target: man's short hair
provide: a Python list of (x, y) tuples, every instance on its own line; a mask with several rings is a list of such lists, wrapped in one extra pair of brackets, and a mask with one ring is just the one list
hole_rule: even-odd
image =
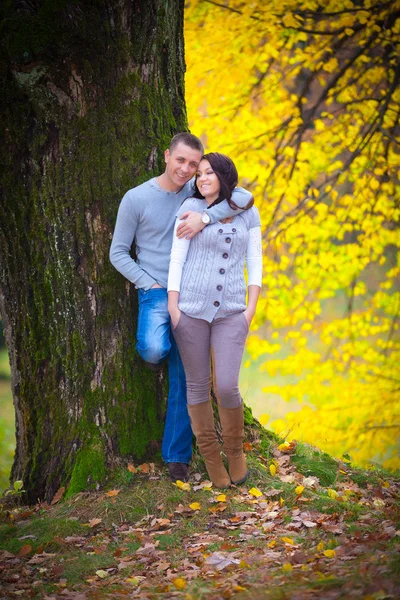
[(204, 148), (202, 143), (200, 139), (192, 134), (186, 132), (182, 132), (175, 135), (171, 140), (169, 147), (170, 153), (174, 150), (179, 143), (183, 143), (191, 148), (199, 151), (203, 156), (204, 152)]

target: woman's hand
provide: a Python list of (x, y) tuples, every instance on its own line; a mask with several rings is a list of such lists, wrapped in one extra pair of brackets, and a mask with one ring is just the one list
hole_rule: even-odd
[(179, 322), (181, 316), (181, 312), (177, 307), (175, 308), (169, 308), (169, 312), (171, 321), (172, 328), (175, 329), (177, 326)]
[(248, 306), (243, 313), (247, 321), (249, 328), (251, 324), (251, 323), (255, 313), (255, 311), (250, 309)]

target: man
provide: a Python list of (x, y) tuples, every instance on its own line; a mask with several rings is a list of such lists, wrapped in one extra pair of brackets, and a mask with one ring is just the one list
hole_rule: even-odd
[[(169, 356), (169, 390), (167, 410), (162, 447), (162, 457), (168, 465), (171, 480), (188, 481), (188, 466), (192, 453), (192, 432), (186, 405), (186, 382), (182, 364), (171, 330), (168, 309), (167, 282), (173, 231), (177, 212), (183, 201), (193, 193), (193, 177), (204, 151), (201, 141), (190, 133), (180, 133), (174, 136), (164, 155), (166, 167), (164, 173), (128, 191), (121, 201), (110, 252), (111, 264), (138, 288), (139, 302), (139, 311), (136, 348), (143, 359), (153, 370), (159, 368), (164, 360)], [(192, 238), (208, 224), (232, 216), (244, 209), (232, 210), (224, 200), (216, 206), (201, 213), (186, 213), (178, 231), (178, 237)], [(252, 199), (252, 194), (238, 187), (231, 197), (237, 205), (246, 208)], [(131, 258), (130, 251), (133, 240), (136, 246), (136, 261)]]

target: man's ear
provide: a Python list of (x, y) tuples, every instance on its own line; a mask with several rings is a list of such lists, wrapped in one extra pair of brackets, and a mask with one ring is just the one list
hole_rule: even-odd
[(170, 154), (170, 152), (168, 148), (166, 151), (165, 149), (164, 155), (165, 163), (167, 164), (169, 160)]

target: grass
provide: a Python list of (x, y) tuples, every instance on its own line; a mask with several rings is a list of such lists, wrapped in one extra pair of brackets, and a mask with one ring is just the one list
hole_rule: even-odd
[(299, 443), (296, 449), (296, 452), (292, 460), (298, 471), (306, 477), (313, 476), (318, 478), (322, 486), (333, 486), (337, 477), (339, 469), (338, 462), (326, 453), (305, 444)]
[(61, 574), (63, 578), (67, 580), (69, 585), (73, 586), (81, 583), (84, 579), (90, 575), (94, 575), (97, 570), (117, 566), (116, 561), (112, 553), (106, 551), (100, 555), (97, 555), (93, 553), (87, 555), (71, 553), (65, 555), (64, 558)]
[(48, 520), (40, 516), (36, 516), (28, 521), (17, 522), (13, 525), (7, 524), (0, 525), (0, 549), (4, 549), (15, 554), (19, 553), (22, 547), (29, 544), (32, 548), (34, 554), (40, 547), (46, 552), (54, 552), (65, 546), (64, 538), (68, 536), (79, 535), (83, 536), (87, 534), (87, 528), (83, 527), (82, 524), (74, 520), (52, 517)]

